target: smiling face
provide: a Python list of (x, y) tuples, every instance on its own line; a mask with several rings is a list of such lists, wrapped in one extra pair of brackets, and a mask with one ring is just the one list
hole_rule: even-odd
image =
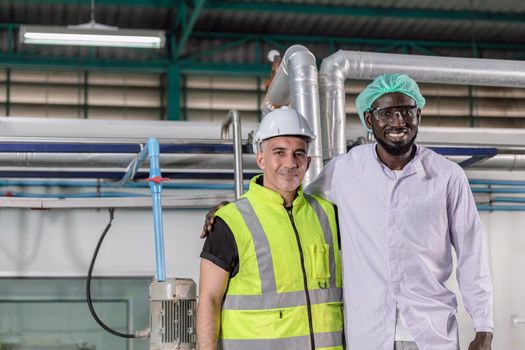
[[(418, 128), (421, 112), (419, 108), (416, 108), (415, 102), (410, 96), (397, 92), (386, 94), (375, 100), (372, 106), (373, 111), (365, 112), (365, 119), (368, 126), (373, 132), (379, 146), (388, 154), (392, 156), (399, 156), (404, 155), (410, 152), (417, 136)], [(388, 108), (388, 113), (384, 113), (384, 108)], [(408, 112), (412, 109), (413, 116)], [(388, 117), (384, 118), (386, 114)]]
[(265, 187), (269, 188), (278, 193), (284, 198), (287, 205), (291, 204), (302, 181), (310, 163), (310, 159), (307, 155), (307, 150), (308, 144), (303, 138), (294, 136), (278, 136), (264, 141), (261, 146), (261, 151), (256, 154), (257, 165), (263, 170), (263, 182)]

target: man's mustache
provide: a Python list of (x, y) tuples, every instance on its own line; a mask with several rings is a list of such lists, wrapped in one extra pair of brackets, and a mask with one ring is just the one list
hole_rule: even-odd
[(278, 173), (282, 175), (298, 175), (298, 169), (294, 167), (295, 168), (286, 167), (284, 167), (279, 169)]

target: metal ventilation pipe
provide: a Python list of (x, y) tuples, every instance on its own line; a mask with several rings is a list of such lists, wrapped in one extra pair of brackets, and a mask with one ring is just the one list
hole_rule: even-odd
[(304, 183), (306, 184), (312, 181), (319, 173), (323, 167), (322, 150), (322, 140), (320, 114), (318, 80), (318, 73), (315, 56), (305, 47), (300, 45), (293, 45), (285, 52), (280, 66), (271, 84), (264, 101), (263, 113), (268, 113), (271, 105), (290, 105), (307, 119), (316, 136), (316, 140), (310, 145), (310, 155), (312, 159), (310, 169), (305, 176)]
[(406, 73), (419, 82), (466, 85), (474, 85), (508, 87), (525, 87), (525, 62), (521, 61), (441, 57), (361, 52), (340, 50), (322, 61), (319, 75), (320, 97), (324, 135), (324, 158), (329, 159), (336, 155), (346, 152), (345, 124), (346, 120), (345, 109), (345, 96), (344, 83), (346, 79), (361, 79), (370, 80), (381, 74), (397, 72)]

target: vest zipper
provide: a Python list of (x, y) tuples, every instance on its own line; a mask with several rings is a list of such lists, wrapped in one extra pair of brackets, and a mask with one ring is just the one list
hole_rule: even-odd
[(299, 236), (294, 220), (292, 210), (287, 208), (287, 212), (293, 228), (295, 233), (296, 238), (299, 251), (303, 278), (304, 289), (306, 298), (307, 306), (307, 310), (309, 326), (310, 333), (311, 345), (312, 350), (315, 350), (315, 341), (313, 327), (312, 317), (311, 302), (308, 287), (307, 281), (307, 277), (304, 260), (304, 255)]

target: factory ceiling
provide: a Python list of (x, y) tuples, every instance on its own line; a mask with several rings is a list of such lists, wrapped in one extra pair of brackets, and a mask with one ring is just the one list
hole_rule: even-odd
[[(475, 0), (399, 0), (395, 1), (375, 0), (280, 0), (187, 0), (12, 0), (2, 0), (0, 4), (0, 66), (64, 66), (165, 71), (170, 68), (198, 73), (238, 72), (257, 75), (267, 74), (266, 53), (271, 49), (284, 50), (291, 45), (298, 43), (306, 45), (320, 60), (339, 49), (449, 56), (513, 59), (522, 60), (525, 56), (525, 2), (506, 0), (495, 1)], [(97, 23), (131, 29), (153, 29), (166, 31), (167, 45), (162, 50), (47, 46), (39, 47), (18, 43), (18, 30), (23, 24), (61, 26), (82, 24), (91, 20), (92, 14)]]

